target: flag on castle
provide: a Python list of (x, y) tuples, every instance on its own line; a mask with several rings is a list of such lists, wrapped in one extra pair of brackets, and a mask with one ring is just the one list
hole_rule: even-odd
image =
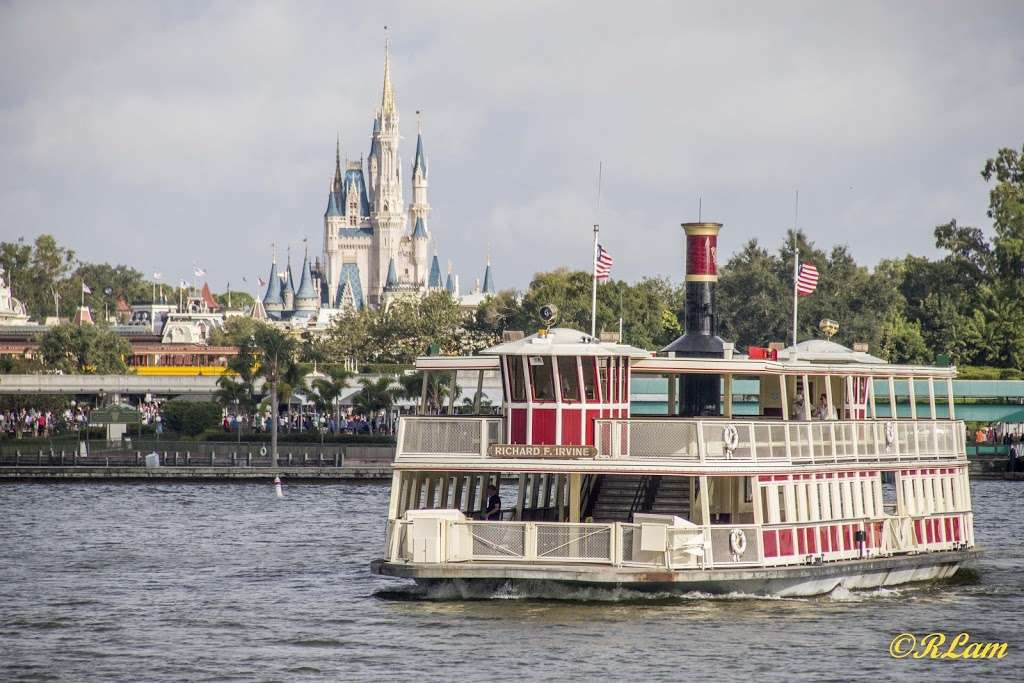
[(91, 294), (92, 292), (90, 288), (83, 281), (82, 284), (82, 294)]

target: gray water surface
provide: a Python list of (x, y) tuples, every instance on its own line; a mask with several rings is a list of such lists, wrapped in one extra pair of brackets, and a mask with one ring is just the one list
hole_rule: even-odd
[[(988, 552), (968, 577), (942, 584), (800, 599), (651, 595), (608, 590), (573, 591), (557, 585), (530, 597), (506, 591), (479, 601), (421, 594), (405, 581), (370, 576), (367, 563), (380, 554), (389, 487), (385, 484), (287, 485), (285, 499), (275, 499), (272, 484), (0, 484), (0, 681), (178, 681), (423, 680), (506, 681), (605, 679), (657, 681), (854, 680), (1021, 680), (1024, 642), (1024, 550), (1021, 545), (1020, 484), (980, 480), (973, 485), (977, 540)], [(890, 639), (900, 632), (969, 631), (974, 640), (1009, 642), (1009, 654), (1001, 661), (892, 660), (887, 654)]]

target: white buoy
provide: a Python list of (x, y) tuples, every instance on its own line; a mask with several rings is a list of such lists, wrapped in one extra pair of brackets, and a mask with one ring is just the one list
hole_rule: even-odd
[(274, 481), (276, 492), (277, 497), (282, 498), (283, 496), (283, 492), (282, 485), (280, 477), (275, 477)]

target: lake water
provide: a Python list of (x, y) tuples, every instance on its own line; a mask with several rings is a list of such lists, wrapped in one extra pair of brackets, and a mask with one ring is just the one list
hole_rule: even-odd
[[(801, 599), (644, 595), (607, 591), (569, 591), (556, 586), (536, 597), (503, 593), (491, 599), (466, 601), (440, 595), (422, 596), (404, 581), (370, 576), (367, 564), (382, 548), (388, 486), (384, 484), (287, 485), (285, 499), (275, 499), (272, 484), (0, 484), (0, 681), (178, 681), (423, 680), (500, 681), (607, 679), (656, 681), (849, 680), (1020, 680), (1024, 648), (1024, 549), (1021, 544), (1020, 484), (980, 480), (973, 485), (977, 540), (988, 552), (966, 579), (944, 584)], [(1009, 642), (1009, 653), (1002, 661), (893, 660), (887, 655), (890, 639), (900, 632), (968, 631), (974, 640)]]

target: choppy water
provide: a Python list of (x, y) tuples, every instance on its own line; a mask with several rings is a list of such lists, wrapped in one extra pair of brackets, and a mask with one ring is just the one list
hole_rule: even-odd
[[(274, 498), (272, 485), (98, 484), (22, 484), (0, 486), (0, 680), (132, 681), (311, 680), (627, 680), (1019, 680), (1024, 648), (1024, 549), (1021, 545), (1020, 483), (974, 482), (977, 538), (989, 550), (972, 579), (957, 584), (835, 595), (813, 599), (773, 599), (649, 596), (617, 591), (568, 591), (556, 586), (535, 597), (501, 593), (496, 599), (466, 601), (443, 595), (421, 596), (401, 581), (370, 576), (367, 565), (381, 547), (388, 487), (382, 484), (289, 486), (284, 500)], [(1009, 655), (1001, 661), (953, 662), (889, 659), (888, 643), (896, 633), (939, 630), (1009, 643)]]

